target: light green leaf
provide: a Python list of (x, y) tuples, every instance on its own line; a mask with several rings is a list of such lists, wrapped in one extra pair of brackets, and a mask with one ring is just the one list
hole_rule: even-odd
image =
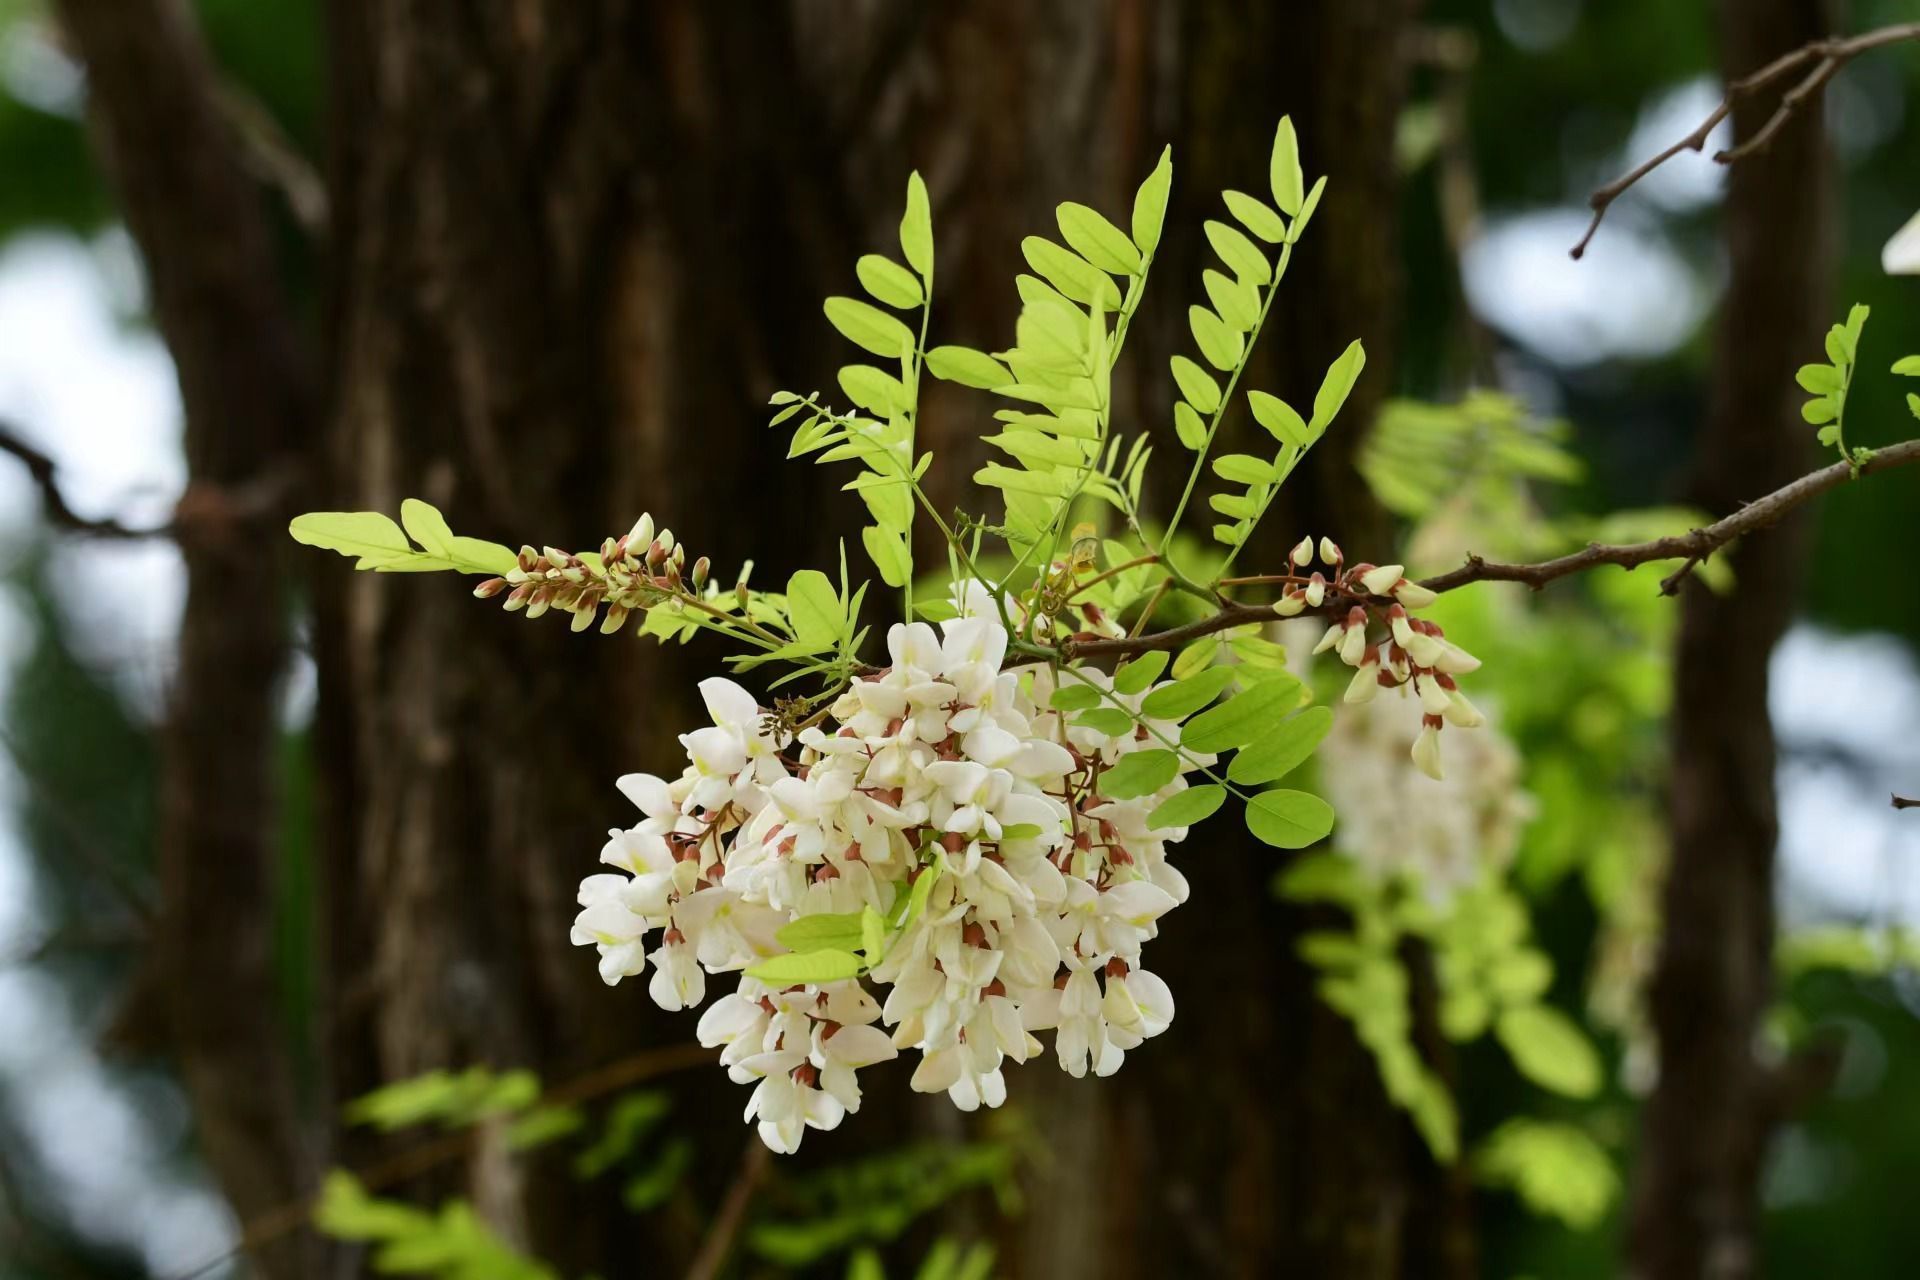
[(1309, 854), (1296, 860), (1277, 877), (1277, 892), (1281, 897), (1294, 901), (1321, 901), (1348, 904), (1357, 903), (1368, 894), (1369, 888), (1357, 864), (1344, 856), (1330, 852)]
[(1131, 229), (1132, 239), (1142, 254), (1152, 254), (1159, 241), (1169, 198), (1172, 175), (1171, 149), (1170, 145), (1164, 148), (1158, 163), (1137, 191), (1131, 211)]
[(1227, 454), (1214, 458), (1212, 468), (1217, 475), (1226, 480), (1243, 485), (1270, 484), (1275, 478), (1273, 466), (1267, 460), (1244, 454)]
[(1155, 829), (1193, 826), (1209, 817), (1219, 809), (1227, 796), (1226, 789), (1218, 785), (1208, 784), (1192, 787), (1175, 795), (1155, 808), (1148, 818), (1148, 826)]
[(1920, 394), (1909, 393), (1905, 399), (1911, 412), (1916, 419), (1920, 419)]
[(1315, 439), (1323, 432), (1344, 403), (1364, 367), (1365, 353), (1362, 343), (1355, 339), (1330, 366), (1316, 395), (1310, 433)]
[(1082, 727), (1109, 737), (1130, 736), (1135, 726), (1134, 718), (1126, 711), (1116, 708), (1101, 708), (1088, 711), (1078, 716), (1073, 722), (1076, 727)]
[(914, 348), (914, 337), (910, 330), (898, 320), (868, 303), (853, 298), (836, 296), (824, 300), (823, 309), (828, 319), (842, 335), (864, 349), (882, 357), (902, 358)]
[(1054, 709), (1071, 711), (1086, 710), (1100, 705), (1103, 696), (1094, 685), (1081, 681), (1064, 684), (1053, 692), (1048, 704)]
[(1197, 451), (1205, 445), (1207, 434), (1206, 425), (1191, 405), (1183, 400), (1175, 403), (1174, 416), (1176, 437), (1182, 445), (1190, 450)]
[(1298, 142), (1290, 117), (1283, 117), (1278, 124), (1270, 158), (1270, 183), (1275, 202), (1281, 211), (1291, 217), (1300, 213), (1303, 205), (1304, 180), (1299, 155)]
[(1240, 231), (1226, 223), (1215, 220), (1204, 222), (1204, 231), (1210, 243), (1223, 262), (1242, 279), (1261, 285), (1267, 284), (1271, 277), (1271, 271), (1265, 255)]
[(1212, 376), (1186, 356), (1173, 356), (1170, 362), (1173, 377), (1182, 394), (1200, 415), (1211, 415), (1219, 408), (1221, 399), (1218, 384)]
[(908, 270), (882, 255), (866, 254), (856, 261), (856, 274), (862, 286), (873, 297), (889, 306), (902, 309), (918, 308), (925, 299), (920, 283)]
[(909, 175), (905, 211), (898, 231), (904, 259), (926, 280), (932, 281), (935, 257), (928, 197), (924, 183), (916, 170)]
[(1083, 204), (1067, 202), (1057, 206), (1057, 219), (1062, 235), (1072, 249), (1094, 266), (1108, 272), (1125, 275), (1138, 275), (1142, 265), (1139, 251), (1128, 237), (1097, 211)]
[(1194, 305), (1189, 308), (1190, 327), (1196, 342), (1208, 362), (1221, 371), (1229, 371), (1236, 367), (1244, 349), (1243, 339), (1239, 331), (1228, 325), (1219, 317), (1205, 307)]
[(1549, 958), (1539, 950), (1528, 947), (1506, 953), (1488, 966), (1486, 980), (1489, 991), (1504, 1004), (1530, 1004), (1539, 1000), (1547, 991), (1552, 981), (1553, 967)]
[(1184, 680), (1196, 675), (1209, 667), (1217, 659), (1219, 647), (1218, 642), (1214, 637), (1205, 637), (1186, 646), (1176, 657), (1171, 668), (1171, 675), (1176, 680)]
[(747, 969), (748, 976), (776, 985), (815, 984), (837, 981), (856, 976), (866, 967), (860, 957), (849, 951), (834, 949), (822, 949), (803, 953), (790, 953), (771, 957)]
[(1132, 752), (1124, 756), (1111, 768), (1100, 775), (1099, 791), (1110, 798), (1118, 800), (1132, 799), (1158, 791), (1173, 781), (1180, 771), (1180, 758), (1177, 752), (1165, 749), (1156, 748)]
[(358, 558), (357, 568), (372, 569), (405, 562), (418, 557), (398, 524), (386, 515), (375, 512), (317, 512), (299, 516), (290, 521), (289, 532), (296, 541)]
[(925, 867), (914, 878), (906, 906), (898, 922), (898, 927), (905, 929), (915, 923), (924, 913), (932, 891), (942, 874), (935, 867)]
[(1029, 265), (1063, 295), (1072, 301), (1090, 305), (1097, 302), (1109, 311), (1118, 309), (1121, 299), (1111, 277), (1076, 254), (1043, 237), (1029, 236), (1022, 240), (1022, 253)]
[(780, 943), (796, 953), (807, 953), (827, 949), (851, 951), (861, 945), (863, 930), (861, 913), (824, 913), (799, 917), (779, 929), (775, 936)]
[(1259, 301), (1257, 290), (1249, 283), (1209, 267), (1203, 273), (1203, 284), (1209, 299), (1221, 319), (1242, 333), (1250, 331), (1258, 321)]
[(911, 562), (904, 537), (898, 533), (875, 526), (867, 526), (862, 529), (862, 543), (886, 585), (896, 588), (905, 586), (911, 575)]
[(1835, 421), (1838, 411), (1837, 405), (1831, 398), (1820, 397), (1805, 402), (1801, 408), (1803, 418), (1808, 424), (1821, 425)]
[(454, 535), (441, 514), (435, 507), (419, 499), (410, 498), (403, 501), (401, 507), (401, 522), (407, 534), (423, 549), (431, 555), (451, 561)]
[(1115, 673), (1113, 687), (1116, 693), (1129, 696), (1144, 693), (1163, 672), (1169, 661), (1169, 655), (1163, 651), (1153, 651), (1130, 660)]
[(1844, 383), (1839, 371), (1829, 365), (1810, 363), (1801, 367), (1796, 374), (1796, 380), (1803, 389), (1813, 395), (1826, 395), (1839, 391)]
[(1302, 849), (1326, 837), (1333, 827), (1334, 811), (1321, 797), (1300, 791), (1277, 789), (1263, 792), (1253, 797), (1247, 805), (1247, 823), (1250, 831), (1265, 844), (1282, 849)]
[(1265, 392), (1255, 390), (1248, 392), (1248, 402), (1256, 420), (1281, 443), (1304, 449), (1313, 442), (1307, 426), (1298, 413), (1282, 400)]
[(903, 385), (898, 379), (871, 365), (855, 364), (842, 367), (838, 372), (837, 379), (843, 391), (854, 404), (882, 418), (887, 418), (907, 408), (907, 394)]
[(1910, 376), (1920, 376), (1920, 354), (1903, 357), (1891, 366), (1891, 372), (1897, 375)]
[(934, 348), (927, 353), (926, 366), (939, 379), (978, 389), (990, 390), (1011, 383), (1014, 379), (1005, 366), (986, 353), (965, 346), (947, 345)]
[(1254, 785), (1275, 781), (1289, 773), (1310, 757), (1331, 728), (1332, 714), (1327, 707), (1312, 707), (1271, 729), (1239, 752), (1230, 763), (1227, 776), (1232, 782)]
[(1496, 1034), (1517, 1067), (1529, 1079), (1550, 1091), (1577, 1098), (1592, 1097), (1600, 1088), (1604, 1073), (1599, 1055), (1580, 1027), (1564, 1014), (1549, 1006), (1534, 1004), (1505, 1009), (1495, 1024)]
[(1228, 190), (1222, 193), (1225, 201), (1234, 217), (1253, 234), (1266, 241), (1277, 244), (1285, 241), (1287, 230), (1284, 220), (1261, 200), (1234, 190)]
[[(1176, 720), (1192, 714), (1211, 703), (1234, 680), (1232, 669), (1225, 667), (1211, 667), (1178, 679), (1174, 684), (1155, 690), (1146, 696), (1140, 705), (1141, 714), (1151, 719)], [(1174, 674), (1180, 676), (1180, 664), (1176, 661)], [(1205, 643), (1210, 645), (1214, 642), (1209, 638)]]
[(1326, 178), (1322, 175), (1314, 184), (1307, 194), (1304, 204), (1289, 229), (1289, 241), (1297, 243), (1316, 210), (1326, 186)]
[(1197, 753), (1217, 753), (1245, 746), (1264, 734), (1278, 719), (1298, 706), (1299, 688), (1286, 681), (1274, 680), (1259, 683), (1219, 705), (1201, 713), (1185, 724), (1181, 736), (1182, 746)]
[(884, 917), (870, 905), (864, 907), (859, 915), (861, 930), (861, 947), (868, 966), (878, 963), (886, 950), (888, 928)]

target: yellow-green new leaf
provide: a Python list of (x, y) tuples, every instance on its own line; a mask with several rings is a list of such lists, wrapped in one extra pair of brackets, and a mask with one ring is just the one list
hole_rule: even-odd
[(861, 945), (863, 934), (861, 913), (822, 913), (799, 917), (779, 929), (775, 936), (780, 943), (796, 953), (805, 953), (828, 949), (852, 951)]
[(911, 574), (911, 560), (903, 538), (900, 534), (875, 526), (867, 526), (862, 529), (862, 543), (886, 585), (896, 588), (905, 586)]
[(1570, 1018), (1550, 1006), (1535, 1004), (1509, 1008), (1501, 1014), (1495, 1025), (1496, 1034), (1520, 1071), (1535, 1083), (1554, 1092), (1577, 1098), (1593, 1097), (1603, 1082), (1603, 1069), (1599, 1055), (1586, 1035)]
[(1217, 753), (1246, 746), (1267, 731), (1281, 717), (1294, 709), (1298, 701), (1298, 687), (1276, 680), (1259, 683), (1219, 705), (1196, 716), (1182, 727), (1181, 742), (1184, 747), (1197, 753)]
[(925, 300), (920, 283), (910, 272), (886, 257), (875, 254), (866, 254), (856, 261), (856, 274), (862, 286), (872, 297), (889, 306), (901, 309), (917, 308)]
[(1126, 696), (1138, 695), (1145, 692), (1166, 668), (1170, 659), (1165, 651), (1153, 651), (1127, 662), (1115, 674), (1112, 687), (1116, 693)]
[(1214, 378), (1188, 357), (1175, 355), (1170, 361), (1171, 371), (1176, 384), (1188, 403), (1201, 415), (1211, 415), (1219, 408), (1221, 401), (1219, 386)]
[(1131, 233), (1133, 241), (1143, 255), (1152, 255), (1160, 239), (1169, 197), (1172, 174), (1171, 146), (1164, 148), (1158, 163), (1137, 191), (1131, 211)]
[[(1183, 674), (1180, 664), (1187, 660), (1184, 652), (1174, 665), (1175, 683), (1149, 693), (1140, 705), (1141, 714), (1151, 719), (1176, 720), (1192, 714), (1211, 703), (1233, 680), (1233, 672), (1227, 667), (1205, 668), (1205, 662), (1191, 674)], [(1213, 645), (1210, 638), (1203, 643)]]
[(1192, 787), (1175, 795), (1155, 808), (1148, 818), (1148, 826), (1155, 829), (1193, 826), (1209, 817), (1220, 808), (1227, 795), (1225, 788), (1213, 783)]
[(1065, 297), (1075, 302), (1092, 305), (1096, 302), (1110, 311), (1119, 308), (1121, 298), (1110, 276), (1075, 253), (1043, 237), (1029, 236), (1022, 240), (1023, 256), (1033, 269)]
[(827, 576), (816, 570), (802, 570), (792, 576), (787, 583), (787, 609), (799, 642), (817, 647), (825, 647), (838, 641), (846, 626), (846, 621), (838, 595)]
[(1207, 308), (1195, 305), (1189, 308), (1190, 326), (1196, 342), (1207, 361), (1220, 371), (1229, 371), (1237, 367), (1245, 344), (1240, 333)]
[(1005, 366), (986, 353), (965, 346), (947, 345), (934, 348), (927, 353), (926, 365), (936, 378), (977, 389), (990, 390), (1011, 383), (1014, 379)]
[(1315, 399), (1313, 418), (1309, 428), (1310, 435), (1317, 439), (1341, 408), (1356, 382), (1365, 364), (1365, 352), (1360, 340), (1354, 340), (1330, 366)]
[(1114, 800), (1132, 799), (1155, 792), (1171, 783), (1180, 771), (1180, 759), (1177, 753), (1168, 749), (1155, 748), (1128, 753), (1113, 766), (1100, 775), (1099, 787), (1100, 793)]
[(1333, 828), (1334, 811), (1321, 797), (1299, 791), (1278, 789), (1259, 793), (1248, 802), (1246, 816), (1249, 829), (1260, 841), (1273, 847), (1292, 850), (1307, 847), (1326, 837)]
[(1259, 301), (1257, 290), (1248, 282), (1227, 275), (1213, 268), (1207, 268), (1203, 273), (1203, 285), (1209, 299), (1220, 318), (1243, 333), (1250, 331), (1258, 321)]
[(1223, 198), (1234, 217), (1253, 234), (1270, 243), (1280, 243), (1285, 241), (1287, 230), (1284, 220), (1262, 201), (1238, 191), (1228, 190), (1223, 193)]
[(1205, 424), (1193, 407), (1183, 400), (1174, 405), (1175, 434), (1180, 443), (1189, 450), (1198, 451), (1206, 444), (1207, 433)]
[(823, 949), (800, 953), (790, 953), (771, 957), (747, 969), (747, 975), (777, 986), (831, 982), (857, 976), (865, 968), (861, 958), (851, 952), (838, 949)]
[(1124, 275), (1138, 275), (1142, 266), (1140, 252), (1128, 237), (1097, 211), (1083, 204), (1067, 202), (1057, 206), (1056, 217), (1063, 237), (1071, 248), (1095, 267), (1108, 272)]
[(1299, 155), (1298, 140), (1289, 116), (1283, 117), (1278, 124), (1270, 159), (1270, 183), (1275, 202), (1281, 211), (1291, 217), (1299, 214), (1303, 206), (1304, 180)]
[(1307, 448), (1313, 440), (1307, 425), (1298, 413), (1282, 400), (1265, 392), (1255, 390), (1248, 393), (1248, 402), (1256, 421), (1281, 443), (1301, 449)]
[(909, 176), (905, 209), (899, 231), (903, 256), (921, 277), (930, 282), (934, 271), (934, 247), (930, 216), (930, 208), (925, 185), (918, 172), (914, 171)]
[(902, 358), (913, 349), (915, 340), (911, 331), (896, 318), (863, 301), (849, 297), (837, 296), (824, 300), (823, 309), (828, 319), (842, 335), (862, 348), (882, 357)]
[(1229, 766), (1227, 775), (1230, 781), (1248, 785), (1256, 785), (1275, 781), (1289, 773), (1312, 755), (1331, 727), (1333, 714), (1327, 707), (1312, 707), (1271, 729), (1236, 754)]
[(1215, 220), (1204, 222), (1204, 231), (1210, 243), (1223, 262), (1241, 278), (1259, 285), (1265, 285), (1271, 278), (1271, 270), (1265, 255), (1242, 233), (1228, 224)]

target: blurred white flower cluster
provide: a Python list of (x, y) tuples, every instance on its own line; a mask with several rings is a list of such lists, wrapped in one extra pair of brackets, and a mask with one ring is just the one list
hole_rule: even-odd
[(1402, 875), (1438, 903), (1509, 865), (1535, 803), (1520, 786), (1522, 761), (1510, 741), (1494, 727), (1460, 737), (1459, 756), (1443, 781), (1427, 775), (1413, 746), (1432, 729), (1424, 700), (1402, 694), (1348, 705), (1321, 746), (1320, 764), (1327, 797), (1342, 818), (1335, 846), (1381, 882)]
[[(1175, 1012), (1168, 985), (1140, 966), (1141, 948), (1189, 889), (1165, 855), (1186, 828), (1148, 829), (1153, 808), (1188, 785), (1175, 773), (1154, 791), (1119, 801), (1102, 793), (1102, 777), (1126, 755), (1178, 735), (1177, 723), (1135, 719), (1111, 736), (1049, 708), (1056, 676), (1044, 667), (1001, 670), (1009, 639), (996, 602), (975, 585), (939, 633), (923, 622), (891, 628), (888, 669), (856, 678), (817, 723), (791, 731), (734, 682), (711, 678), (699, 686), (715, 724), (682, 736), (691, 764), (677, 780), (630, 774), (619, 785), (645, 814), (637, 827), (612, 833), (601, 858), (615, 870), (583, 881), (573, 941), (596, 947), (607, 983), (653, 971), (648, 990), (668, 1010), (702, 1004), (708, 975), (753, 969), (780, 957), (763, 977), (746, 974), (702, 1015), (697, 1032), (738, 1082), (755, 1084), (746, 1112), (772, 1150), (795, 1151), (807, 1127), (830, 1129), (861, 1103), (857, 1069), (918, 1049), (915, 1090), (947, 1093), (960, 1109), (1000, 1105), (1007, 1091), (1001, 1069), (1044, 1052), (1033, 1032), (1051, 1028), (1060, 1065), (1074, 1076), (1115, 1072), (1126, 1052), (1167, 1027)], [(1103, 672), (1077, 669), (1061, 678), (1095, 685), (1106, 705), (1136, 713), (1148, 692), (1117, 694)], [(1187, 755), (1182, 769), (1212, 763), (1212, 757)]]

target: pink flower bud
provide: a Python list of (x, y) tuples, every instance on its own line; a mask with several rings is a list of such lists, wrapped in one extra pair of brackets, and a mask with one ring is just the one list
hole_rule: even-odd
[(628, 610), (622, 605), (616, 603), (610, 605), (601, 623), (600, 630), (601, 634), (611, 635), (619, 631), (622, 627), (628, 615)]
[(493, 577), (485, 580), (475, 586), (473, 593), (476, 598), (483, 599), (491, 598), (507, 588), (508, 582), (504, 577)]

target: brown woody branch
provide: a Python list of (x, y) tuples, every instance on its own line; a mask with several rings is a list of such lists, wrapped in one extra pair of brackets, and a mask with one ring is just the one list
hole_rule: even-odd
[(1920, 799), (1913, 799), (1894, 794), (1891, 798), (1892, 807), (1897, 810), (1902, 810), (1912, 808), (1920, 808)]
[(1569, 254), (1580, 260), (1612, 204), (1641, 179), (1683, 151), (1701, 152), (1714, 129), (1730, 115), (1737, 101), (1765, 90), (1803, 70), (1806, 74), (1784, 93), (1771, 117), (1750, 137), (1735, 147), (1714, 154), (1714, 162), (1725, 165), (1765, 151), (1788, 120), (1810, 100), (1820, 94), (1837, 73), (1855, 57), (1880, 47), (1920, 38), (1920, 21), (1882, 27), (1856, 36), (1818, 40), (1791, 51), (1748, 76), (1731, 82), (1721, 103), (1691, 133), (1593, 193), (1589, 202), (1594, 214), (1587, 230)]
[[(1631, 570), (1647, 563), (1680, 560), (1682, 565), (1660, 583), (1661, 594), (1672, 595), (1697, 564), (1736, 539), (1765, 528), (1813, 498), (1850, 480), (1857, 472), (1852, 463), (1840, 462), (1806, 475), (1718, 521), (1689, 532), (1635, 544), (1591, 544), (1581, 550), (1543, 562), (1528, 564), (1499, 563), (1473, 555), (1463, 567), (1421, 581), (1420, 585), (1439, 593), (1483, 581), (1521, 582), (1537, 590), (1558, 579), (1608, 564)], [(1202, 637), (1244, 625), (1266, 623), (1281, 617), (1271, 604), (1226, 604), (1210, 616), (1167, 631), (1133, 637), (1068, 641), (1061, 649), (1063, 658), (1118, 656), (1161, 650), (1174, 651)], [(1859, 475), (1920, 462), (1920, 439), (1882, 448), (1856, 467)], [(1338, 615), (1360, 601), (1330, 590), (1324, 602), (1310, 613)]]

